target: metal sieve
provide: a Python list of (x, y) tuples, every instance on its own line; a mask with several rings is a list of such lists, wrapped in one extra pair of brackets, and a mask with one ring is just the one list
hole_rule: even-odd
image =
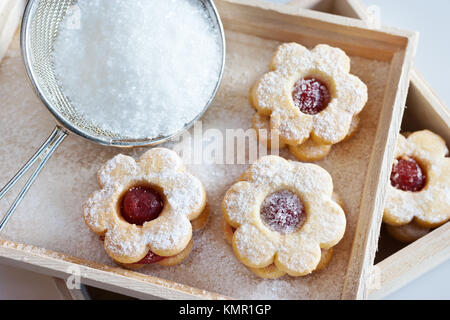
[(221, 70), (215, 87), (203, 109), (192, 121), (186, 124), (172, 135), (149, 138), (133, 139), (120, 133), (103, 130), (95, 125), (91, 121), (80, 114), (63, 93), (55, 77), (52, 58), (53, 44), (57, 37), (61, 23), (71, 7), (76, 4), (78, 0), (29, 0), (22, 20), (21, 37), (21, 49), (28, 76), (37, 94), (47, 108), (53, 115), (57, 122), (56, 127), (47, 140), (34, 155), (0, 191), (0, 200), (13, 186), (35, 163), (39, 161), (38, 165), (3, 218), (0, 222), (0, 232), (4, 228), (12, 214), (15, 210), (48, 160), (67, 135), (71, 132), (96, 143), (107, 146), (124, 147), (132, 147), (153, 146), (164, 142), (180, 134), (192, 126), (195, 121), (199, 119), (208, 108), (216, 94), (221, 81), (225, 62), (225, 38), (222, 24), (216, 8), (212, 0), (198, 0), (208, 15), (213, 26), (220, 32), (221, 42)]

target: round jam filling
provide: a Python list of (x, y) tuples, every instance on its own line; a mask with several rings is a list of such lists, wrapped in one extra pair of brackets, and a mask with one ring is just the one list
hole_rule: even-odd
[(294, 103), (300, 110), (303, 113), (310, 115), (314, 115), (319, 113), (327, 107), (331, 100), (331, 95), (327, 86), (325, 83), (318, 79), (313, 77), (306, 77), (308, 78), (303, 78), (296, 82), (292, 93), (293, 97)]
[(272, 230), (282, 233), (289, 233), (294, 232), (300, 228), (304, 223), (306, 219), (306, 215), (304, 207), (298, 196), (288, 190), (284, 190), (272, 194), (267, 197), (262, 204), (260, 211), (261, 218), (265, 225)]
[(392, 186), (398, 189), (405, 191), (417, 192), (423, 189), (426, 183), (426, 176), (418, 163), (413, 159), (409, 158), (407, 159), (399, 159), (394, 163), (390, 178)]
[(142, 225), (146, 222), (151, 221), (157, 218), (161, 212), (164, 206), (163, 200), (160, 194), (153, 188), (140, 186), (132, 188), (124, 195), (121, 205), (121, 213), (124, 219), (131, 224)]
[(165, 257), (160, 256), (156, 254), (151, 251), (149, 251), (145, 257), (139, 261), (133, 264), (150, 264), (158, 262), (164, 259)]

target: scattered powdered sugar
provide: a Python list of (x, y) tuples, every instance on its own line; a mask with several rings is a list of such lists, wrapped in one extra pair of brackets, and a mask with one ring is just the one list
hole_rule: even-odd
[[(5, 240), (0, 240), (0, 245), (5, 248), (18, 250), (24, 252), (35, 255), (37, 255), (49, 257), (56, 259), (63, 259), (63, 260), (67, 258), (65, 255), (55, 252), (42, 248), (37, 247), (30, 245), (26, 245), (9, 241)], [(24, 261), (28, 260), (24, 257)]]
[(164, 136), (177, 132), (187, 123), (191, 122), (203, 109), (213, 93), (220, 73), (221, 64), (220, 31), (214, 27), (200, 0), (133, 0), (79, 0), (77, 4), (81, 12), (81, 29), (69, 28), (66, 19), (62, 21), (59, 34), (54, 44), (53, 56), (56, 75), (63, 91), (82, 115), (99, 127), (130, 138), (138, 138)]
[[(236, 298), (257, 299), (336, 299), (340, 297), (353, 242), (367, 166), (373, 147), (386, 85), (389, 63), (352, 57), (352, 72), (367, 84), (369, 89), (369, 100), (361, 115), (360, 129), (350, 140), (334, 146), (328, 157), (317, 163), (331, 173), (335, 189), (343, 201), (347, 222), (346, 232), (341, 242), (333, 248), (333, 258), (325, 270), (304, 277), (294, 278), (286, 276), (278, 280), (265, 280), (257, 277), (237, 260), (230, 245), (223, 239), (221, 204), (226, 191), (248, 167), (247, 165), (197, 164), (188, 165), (190, 172), (201, 180), (205, 188), (211, 215), (208, 223), (203, 230), (194, 233), (194, 250), (181, 265), (173, 267), (151, 266), (143, 268), (138, 272)], [(90, 194), (97, 189), (96, 172), (101, 166), (118, 153), (117, 149), (99, 146), (71, 135), (60, 147), (27, 195), (10, 221), (2, 236), (15, 241), (45, 248), (110, 266), (114, 265), (105, 252), (102, 242), (86, 226), (83, 220), (81, 206)], [(3, 60), (0, 73), (0, 107), (4, 115), (0, 119), (0, 126), (4, 141), (0, 146), (0, 157), (2, 165), (0, 172), (0, 181), (8, 181), (12, 172), (16, 172), (34, 151), (29, 146), (38, 147), (47, 136), (54, 121), (29, 86), (25, 86), (26, 76), (21, 57)], [(254, 112), (248, 103), (248, 90), (253, 82), (267, 71), (271, 56), (280, 43), (235, 32), (227, 32), (227, 70), (217, 98), (202, 119), (204, 130), (216, 128), (225, 133), (225, 129), (250, 128)], [(4, 212), (14, 199), (14, 191), (0, 203), (0, 212)], [(137, 149), (121, 151), (137, 159), (147, 150)], [(293, 159), (288, 151), (282, 150), (282, 157)], [(176, 146), (172, 141), (167, 147)], [(14, 50), (21, 51), (17, 45)]]

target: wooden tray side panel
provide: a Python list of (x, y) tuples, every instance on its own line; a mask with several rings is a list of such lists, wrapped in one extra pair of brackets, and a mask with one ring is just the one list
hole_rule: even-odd
[(329, 13), (336, 15), (350, 18), (359, 19), (363, 21), (369, 21), (369, 16), (365, 7), (359, 0), (293, 0), (288, 3), (283, 5), (293, 10), (297, 10), (301, 8), (318, 11)]
[(216, 4), (220, 12), (221, 17), (226, 28), (233, 31), (242, 32), (263, 38), (285, 42), (296, 41), (308, 46), (313, 46), (319, 43), (324, 43), (341, 48), (348, 54), (376, 60), (390, 61), (398, 50), (407, 46), (409, 40), (417, 36), (414, 32), (400, 31), (389, 28), (374, 30), (367, 27), (366, 23), (360, 20), (332, 15), (305, 9), (299, 9), (297, 13), (283, 6), (277, 6), (260, 2), (244, 0), (215, 0)]
[(418, 240), (391, 256), (374, 266), (372, 273), (370, 293), (370, 299), (382, 299), (399, 289), (450, 258), (450, 222)]
[(425, 81), (417, 70), (413, 70), (411, 77), (411, 82), (408, 99), (406, 104), (407, 108), (405, 112), (403, 127), (403, 131), (408, 131), (425, 129), (429, 129), (438, 134), (446, 140), (448, 146), (450, 146), (450, 109), (442, 103), (442, 102), (433, 90)]
[(333, 6), (332, 13), (358, 19), (360, 19), (365, 22), (370, 21), (370, 17), (364, 5), (361, 1), (357, 0), (335, 0)]
[[(450, 250), (448, 245), (443, 247), (442, 244), (450, 243), (450, 227), (448, 222), (446, 225), (436, 230), (425, 237), (401, 250), (378, 264), (374, 267), (370, 279), (366, 281), (371, 299), (382, 299), (430, 270), (450, 258)], [(415, 131), (425, 129), (429, 129), (443, 137), (450, 147), (450, 110), (442, 102), (433, 90), (414, 67), (411, 72), (409, 88), (402, 126), (402, 131)], [(335, 0), (334, 13), (359, 18), (365, 21), (369, 21), (370, 17), (364, 4), (359, 0)]]
[(10, 241), (0, 240), (0, 263), (12, 266), (20, 267), (31, 271), (49, 275), (62, 279), (66, 279), (72, 276), (79, 276), (81, 283), (93, 286), (107, 290), (143, 299), (147, 299), (152, 296), (167, 299), (227, 299), (227, 297), (205, 291), (169, 281), (145, 275), (117, 267), (112, 267), (87, 261), (74, 257), (63, 255), (52, 251), (27, 245), (27, 246)]
[[(411, 67), (415, 52), (415, 43), (411, 43), (405, 58), (398, 54), (394, 57), (389, 77), (391, 82), (387, 86), (397, 86), (395, 91), (391, 91), (389, 95), (385, 97), (385, 105), (394, 105), (393, 109), (384, 108), (381, 117), (377, 131), (377, 142), (373, 149), (361, 204), (361, 215), (358, 222), (357, 230), (342, 297), (344, 299), (367, 299), (368, 289), (367, 284), (370, 277), (370, 272), (374, 262), (383, 214), (386, 189), (379, 186), (386, 186), (390, 175), (392, 159), (394, 155), (394, 150), (399, 132), (407, 95), (407, 85), (409, 81)], [(408, 63), (402, 65), (403, 57)], [(359, 288), (353, 288), (356, 284)]]
[[(450, 251), (449, 249), (450, 227), (448, 222), (447, 224), (437, 229), (425, 237), (411, 244), (382, 261), (373, 267), (370, 291), (369, 299), (382, 299), (419, 277), (450, 258)], [(402, 128), (405, 131), (412, 131), (428, 129), (440, 135), (446, 140), (447, 146), (450, 146), (450, 110), (441, 102), (439, 98), (419, 74), (417, 70), (413, 69), (411, 76), (411, 80), (404, 118)]]

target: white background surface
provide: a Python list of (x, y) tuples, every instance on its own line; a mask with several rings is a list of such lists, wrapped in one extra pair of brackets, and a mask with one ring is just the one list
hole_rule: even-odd
[[(420, 31), (421, 35), (419, 48), (417, 52), (416, 66), (422, 74), (446, 104), (450, 106), (450, 94), (448, 77), (450, 72), (450, 44), (449, 40), (450, 20), (448, 16), (450, 9), (450, 0), (363, 0), (366, 5), (376, 5), (380, 7), (381, 16), (383, 24)], [(0, 266), (0, 299), (57, 299), (61, 298), (51, 278), (31, 273)], [(450, 299), (450, 260), (443, 264), (390, 296), (389, 299)], [(281, 3), (289, 2), (289, 0), (272, 0), (270, 1)]]

